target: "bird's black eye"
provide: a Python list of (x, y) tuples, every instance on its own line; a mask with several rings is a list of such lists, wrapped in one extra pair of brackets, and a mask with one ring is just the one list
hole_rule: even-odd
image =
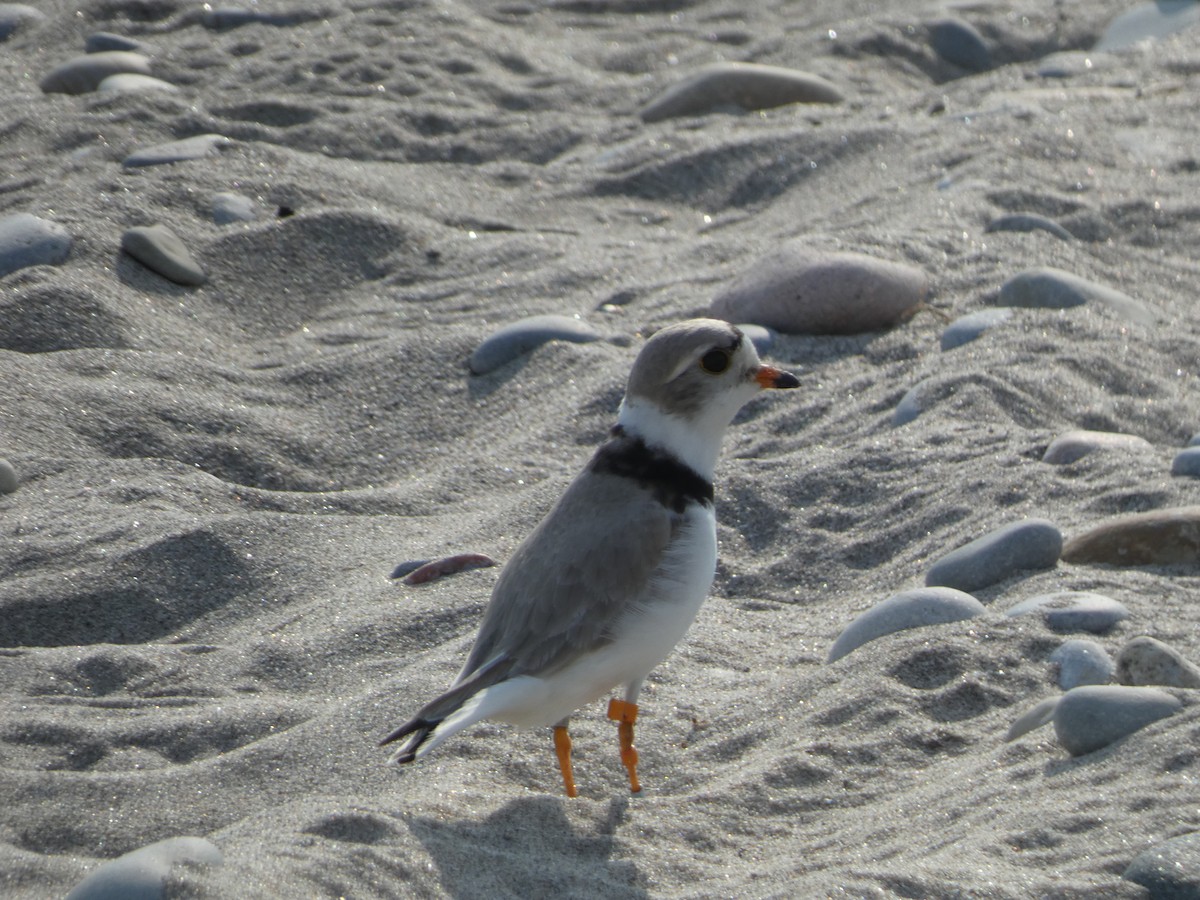
[(700, 367), (706, 372), (710, 374), (719, 374), (726, 371), (730, 363), (730, 355), (728, 351), (714, 348), (703, 355), (700, 359)]

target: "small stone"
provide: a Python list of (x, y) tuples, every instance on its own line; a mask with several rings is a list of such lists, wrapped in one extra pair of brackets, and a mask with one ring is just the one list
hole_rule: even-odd
[(732, 322), (753, 322), (788, 334), (853, 334), (886, 329), (909, 318), (921, 306), (928, 291), (928, 278), (922, 270), (907, 264), (888, 261), (858, 253), (826, 251), (805, 246), (801, 240), (790, 240), (737, 276), (710, 304), (711, 315)]
[(205, 134), (146, 148), (136, 151), (125, 159), (122, 164), (126, 168), (143, 167), (198, 159), (215, 154), (232, 142), (227, 138), (218, 134)]
[(1092, 633), (1104, 633), (1129, 615), (1128, 609), (1118, 601), (1098, 593), (1063, 591), (1034, 596), (1013, 606), (1005, 614), (1010, 617), (1037, 612), (1041, 614), (1048, 627), (1060, 632), (1084, 631)]
[(1102, 70), (1101, 57), (1089, 51), (1060, 51), (1041, 58), (1038, 63), (1037, 74), (1044, 78), (1070, 78)]
[(751, 341), (755, 347), (757, 353), (761, 356), (765, 356), (771, 349), (778, 337), (777, 333), (773, 330), (760, 325), (746, 323), (737, 325), (745, 337)]
[(931, 45), (937, 55), (946, 61), (974, 72), (982, 72), (992, 67), (990, 52), (981, 34), (972, 25), (957, 19), (946, 19), (937, 22), (930, 26)]
[(941, 339), (941, 351), (947, 351), (975, 340), (988, 330), (1012, 318), (1013, 314), (1012, 310), (1007, 308), (993, 308), (962, 316), (950, 324), (943, 332)]
[(1064, 433), (1053, 440), (1042, 457), (1043, 462), (1058, 465), (1070, 464), (1097, 450), (1141, 451), (1149, 451), (1153, 449), (1152, 445), (1142, 437), (1128, 434), (1082, 430), (1072, 430)]
[(897, 631), (963, 620), (979, 615), (984, 611), (983, 605), (974, 597), (957, 589), (934, 587), (900, 592), (877, 604), (856, 617), (837, 638), (829, 652), (827, 662), (831, 663), (845, 656), (861, 645), (880, 637)]
[(207, 281), (207, 276), (193, 258), (181, 240), (172, 231), (161, 225), (133, 227), (127, 230), (122, 237), (121, 247), (128, 254), (156, 273), (176, 283), (187, 286), (197, 286)]
[(18, 213), (0, 218), (0, 277), (26, 267), (41, 265), (59, 265), (67, 259), (72, 245), (72, 238), (60, 224), (25, 213)]
[(1200, 832), (1192, 832), (1167, 840), (1139, 853), (1123, 873), (1123, 879), (1147, 888), (1149, 900), (1197, 900), (1200, 896)]
[(644, 122), (655, 122), (674, 117), (700, 115), (732, 107), (750, 111), (797, 103), (840, 103), (845, 98), (835, 85), (816, 75), (780, 67), (750, 63), (726, 62), (705, 67), (669, 88), (643, 108), (640, 115)]
[(899, 427), (916, 419), (927, 407), (932, 381), (925, 380), (912, 387), (904, 394), (894, 410), (891, 421), (892, 427)]
[(1062, 550), (1062, 534), (1057, 527), (1045, 519), (1032, 518), (1007, 525), (954, 550), (937, 561), (929, 570), (925, 579), (927, 585), (943, 585), (965, 591), (972, 591), (1000, 581), (1020, 571), (1051, 568), (1055, 566)]
[(1072, 756), (1080, 756), (1102, 748), (1162, 718), (1172, 715), (1183, 707), (1181, 701), (1170, 694), (1153, 688), (1110, 685), (1092, 685), (1074, 688), (1063, 695), (1055, 709), (1053, 719), (1058, 740)]
[(1117, 677), (1121, 684), (1138, 686), (1153, 685), (1192, 689), (1200, 688), (1200, 668), (1189, 661), (1173, 648), (1149, 636), (1140, 636), (1130, 640), (1120, 650), (1117, 660)]
[(259, 209), (256, 203), (250, 198), (239, 194), (228, 192), (222, 192), (214, 195), (212, 199), (212, 213), (215, 224), (224, 225), (236, 222), (246, 222), (255, 220), (259, 215)]
[(1083, 685), (1108, 683), (1116, 670), (1116, 666), (1103, 646), (1093, 641), (1084, 639), (1071, 639), (1063, 643), (1050, 655), (1049, 661), (1058, 668), (1057, 682), (1060, 688), (1067, 690)]
[(485, 339), (472, 353), (469, 360), (469, 368), (472, 374), (480, 375), (488, 373), (525, 354), (551, 340), (562, 340), (577, 343), (584, 343), (599, 340), (602, 336), (584, 321), (561, 315), (536, 315), (504, 326)]
[(1195, 433), (1189, 440), (1187, 446), (1191, 447), (1196, 446), (1200, 446), (1200, 433)]
[(222, 855), (219, 849), (208, 840), (198, 837), (176, 837), (159, 841), (125, 854), (98, 867), (72, 889), (66, 896), (66, 900), (115, 900), (119, 898), (145, 900), (164, 897), (165, 883), (174, 865), (184, 863), (218, 866), (222, 864)]
[(23, 4), (0, 3), (0, 41), (8, 40), (17, 30), (39, 24), (45, 20), (45, 15), (36, 8)]
[(1005, 737), (1005, 741), (1010, 742), (1030, 732), (1047, 724), (1053, 720), (1054, 712), (1061, 698), (1056, 696), (1043, 700), (1014, 721)]
[(1020, 213), (1001, 216), (991, 221), (984, 230), (988, 232), (1000, 232), (1005, 231), (1026, 233), (1040, 230), (1045, 231), (1062, 240), (1066, 241), (1073, 240), (1073, 235), (1060, 225), (1052, 220), (1035, 214)]
[(213, 30), (226, 30), (253, 24), (258, 24), (273, 27), (288, 27), (321, 18), (327, 13), (300, 9), (284, 12), (269, 12), (260, 10), (231, 7), (223, 7), (211, 8), (206, 5), (202, 21), (204, 26)]
[(1200, 562), (1200, 506), (1163, 509), (1117, 517), (1069, 540), (1063, 549), (1062, 560), (1073, 564), (1096, 563), (1124, 566), (1184, 564)]
[(1156, 317), (1144, 304), (1115, 289), (1085, 279), (1060, 269), (1047, 267), (1018, 273), (1002, 285), (997, 303), (1001, 306), (1032, 308), (1065, 309), (1089, 303), (1103, 304), (1130, 321), (1143, 325), (1155, 325)]
[(1161, 0), (1141, 4), (1113, 19), (1095, 46), (1096, 51), (1113, 52), (1130, 48), (1143, 41), (1152, 41), (1164, 38), (1200, 23), (1200, 5), (1186, 0)]
[(15, 492), (19, 485), (19, 479), (15, 469), (8, 460), (0, 458), (0, 494), (7, 494)]
[(122, 35), (106, 32), (97, 32), (90, 35), (85, 42), (85, 52), (91, 54), (112, 51), (134, 52), (149, 56), (156, 52), (156, 48), (135, 39)]
[(1172, 476), (1179, 476), (1200, 477), (1200, 447), (1190, 447), (1179, 452), (1175, 457), (1172, 463), (1171, 472)]
[(149, 76), (132, 73), (122, 73), (109, 76), (102, 80), (98, 86), (97, 91), (105, 93), (157, 91), (176, 93), (180, 90), (177, 86), (163, 80)]
[(40, 86), (44, 93), (84, 94), (96, 90), (104, 79), (114, 74), (127, 73), (150, 75), (150, 59), (142, 54), (124, 51), (107, 51), (78, 56), (57, 67), (42, 79)]

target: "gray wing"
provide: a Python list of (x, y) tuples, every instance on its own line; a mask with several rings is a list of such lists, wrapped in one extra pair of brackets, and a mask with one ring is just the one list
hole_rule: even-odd
[(612, 624), (640, 597), (681, 519), (630, 478), (586, 471), (573, 482), (555, 506), (515, 552), (500, 574), (473, 649), (459, 679), (466, 680), (483, 665), (505, 660), (508, 677), (553, 669), (579, 654), (609, 641)]

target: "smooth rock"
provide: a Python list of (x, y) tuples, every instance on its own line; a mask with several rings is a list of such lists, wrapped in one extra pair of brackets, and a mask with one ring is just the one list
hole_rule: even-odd
[(1170, 694), (1153, 688), (1110, 685), (1092, 685), (1074, 688), (1064, 694), (1055, 708), (1053, 720), (1059, 742), (1073, 756), (1079, 756), (1102, 748), (1160, 719), (1173, 714), (1182, 708), (1182, 702)]
[(201, 285), (207, 280), (207, 276), (179, 238), (163, 225), (130, 227), (122, 236), (121, 247), (124, 251), (151, 270), (176, 283), (187, 286)]
[(1069, 540), (1064, 547), (1062, 559), (1070, 564), (1098, 563), (1122, 566), (1185, 564), (1200, 562), (1200, 506), (1163, 509), (1117, 517)]
[(1200, 433), (1195, 433), (1189, 440), (1187, 446), (1191, 447), (1196, 446), (1200, 446)]
[(1100, 70), (1102, 57), (1089, 51), (1060, 51), (1041, 58), (1038, 62), (1037, 74), (1044, 78), (1070, 78)]
[(1090, 281), (1060, 269), (1046, 267), (1019, 273), (1006, 281), (1000, 291), (997, 305), (1030, 308), (1065, 309), (1089, 303), (1102, 304), (1132, 322), (1143, 325), (1155, 325), (1156, 318), (1149, 308), (1137, 300), (1113, 288)]
[(125, 51), (107, 51), (98, 53), (91, 53), (76, 57), (57, 67), (42, 79), (40, 86), (44, 93), (82, 94), (96, 90), (104, 79), (115, 74), (128, 73), (150, 75), (150, 59), (142, 54)]
[(232, 7), (223, 7), (211, 8), (206, 4), (202, 20), (203, 26), (213, 30), (226, 30), (253, 24), (259, 24), (274, 27), (288, 27), (321, 18), (328, 13), (315, 10), (303, 10), (297, 9), (284, 12), (269, 12), (261, 10)]
[(562, 340), (577, 343), (591, 342), (601, 339), (601, 335), (587, 323), (581, 320), (561, 315), (537, 315), (506, 325), (489, 336), (474, 350), (469, 359), (469, 368), (472, 374), (481, 375), (490, 372), (551, 340)]
[(1036, 214), (1018, 213), (999, 216), (990, 222), (985, 228), (985, 232), (999, 232), (1003, 231), (1022, 232), (1045, 231), (1062, 240), (1066, 241), (1073, 240), (1073, 235), (1060, 225), (1052, 220)]
[(72, 245), (72, 238), (60, 224), (26, 213), (17, 213), (0, 218), (0, 277), (26, 267), (41, 265), (59, 265), (67, 259)]
[(109, 76), (102, 80), (98, 86), (97, 91), (106, 93), (127, 92), (160, 91), (178, 93), (180, 89), (175, 85), (155, 77), (131, 73), (122, 73)]
[(951, 323), (942, 333), (940, 346), (942, 351), (948, 351), (975, 340), (988, 330), (1012, 318), (1013, 312), (1008, 308), (991, 308), (962, 316)]
[(214, 222), (219, 225), (251, 221), (259, 217), (259, 209), (254, 200), (243, 195), (229, 192), (221, 192), (212, 196), (212, 214)]
[(902, 630), (969, 619), (982, 613), (985, 609), (977, 598), (958, 590), (934, 587), (909, 590), (898, 593), (877, 604), (856, 617), (843, 631), (835, 641), (828, 654), (827, 662), (831, 663), (845, 656), (861, 645), (887, 634)]
[(1058, 668), (1057, 681), (1060, 688), (1067, 690), (1083, 685), (1108, 683), (1116, 670), (1116, 666), (1103, 646), (1093, 641), (1084, 639), (1067, 640), (1050, 654), (1049, 661)]
[(742, 331), (743, 335), (753, 343), (759, 355), (764, 356), (771, 350), (778, 336), (775, 331), (764, 326), (747, 323), (741, 323), (736, 326)]
[(1057, 527), (1045, 519), (1031, 518), (1004, 526), (948, 553), (931, 566), (925, 578), (927, 586), (942, 585), (969, 592), (1000, 581), (1019, 571), (1052, 568), (1057, 563), (1062, 547), (1062, 534)]
[(1171, 472), (1172, 476), (1181, 476), (1200, 477), (1200, 447), (1190, 447), (1179, 452), (1172, 461)]
[(0, 458), (0, 494), (7, 494), (16, 491), (19, 485), (19, 479), (15, 469), (7, 459)]
[(992, 67), (990, 52), (986, 43), (979, 31), (968, 23), (957, 19), (945, 19), (930, 25), (930, 42), (935, 53), (944, 60), (960, 67), (976, 72), (984, 71)]
[(1122, 603), (1104, 595), (1088, 592), (1063, 591), (1039, 595), (1018, 603), (1006, 611), (1006, 615), (1012, 617), (1033, 613), (1041, 613), (1048, 627), (1060, 632), (1083, 631), (1094, 633), (1104, 633), (1129, 615), (1128, 609)]
[(1200, 669), (1172, 647), (1149, 636), (1139, 636), (1128, 641), (1120, 650), (1117, 660), (1117, 677), (1121, 684), (1139, 686), (1154, 685), (1192, 689), (1200, 689)]
[(852, 334), (885, 329), (907, 319), (921, 306), (928, 291), (928, 278), (922, 270), (907, 264), (888, 261), (858, 253), (826, 251), (806, 246), (801, 240), (788, 240), (775, 251), (760, 259), (736, 277), (710, 304), (711, 315), (732, 322), (750, 322), (788, 333), (813, 334)]
[(894, 410), (891, 421), (892, 427), (899, 427), (916, 419), (927, 407), (929, 400), (928, 395), (932, 386), (932, 381), (925, 380), (912, 387), (904, 394)]
[(150, 166), (192, 160), (213, 155), (233, 142), (220, 134), (203, 134), (146, 148), (136, 151), (125, 159), (122, 164), (126, 168)]
[(1192, 0), (1157, 0), (1157, 2), (1144, 3), (1116, 17), (1108, 26), (1095, 46), (1094, 50), (1112, 52), (1129, 48), (1143, 41), (1152, 41), (1164, 38), (1200, 23), (1200, 5)]
[(1172, 838), (1139, 853), (1125, 870), (1122, 877), (1147, 889), (1149, 900), (1197, 900), (1200, 896), (1200, 832), (1192, 832)]
[(165, 883), (174, 865), (184, 863), (218, 866), (222, 864), (222, 855), (219, 849), (208, 840), (198, 837), (177, 837), (159, 841), (125, 854), (98, 867), (66, 895), (66, 900), (158, 900), (165, 897)]
[(88, 36), (85, 42), (85, 52), (91, 54), (112, 51), (119, 51), (134, 52), (149, 56), (157, 52), (156, 48), (135, 39), (122, 35), (106, 32), (97, 32)]
[(1097, 450), (1148, 451), (1153, 449), (1152, 445), (1142, 437), (1128, 434), (1082, 430), (1073, 430), (1064, 433), (1053, 440), (1042, 457), (1043, 462), (1057, 465), (1070, 464)]
[(45, 21), (46, 17), (40, 10), (28, 5), (2, 3), (0, 7), (0, 41), (6, 40), (19, 29), (32, 26)]
[(1061, 697), (1055, 696), (1042, 701), (1016, 719), (1011, 726), (1005, 737), (1005, 741), (1010, 742), (1026, 734), (1051, 722)]
[(724, 62), (705, 67), (669, 88), (643, 108), (640, 114), (644, 122), (655, 122), (674, 117), (699, 115), (734, 107), (744, 110), (759, 110), (797, 103), (840, 103), (845, 98), (838, 88), (823, 78), (809, 73), (775, 66), (735, 62)]

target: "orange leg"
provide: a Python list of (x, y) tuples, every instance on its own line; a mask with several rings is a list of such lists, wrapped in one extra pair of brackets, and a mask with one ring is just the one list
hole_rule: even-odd
[(636, 771), (638, 755), (633, 745), (634, 724), (637, 717), (638, 708), (637, 704), (615, 698), (611, 698), (607, 715), (611, 719), (619, 723), (618, 729), (621, 758), (628, 772), (632, 793), (640, 792), (641, 788)]
[(573, 776), (573, 771), (571, 759), (571, 741), (566, 725), (559, 725), (553, 727), (554, 742), (566, 793), (568, 797), (577, 797), (577, 792)]

